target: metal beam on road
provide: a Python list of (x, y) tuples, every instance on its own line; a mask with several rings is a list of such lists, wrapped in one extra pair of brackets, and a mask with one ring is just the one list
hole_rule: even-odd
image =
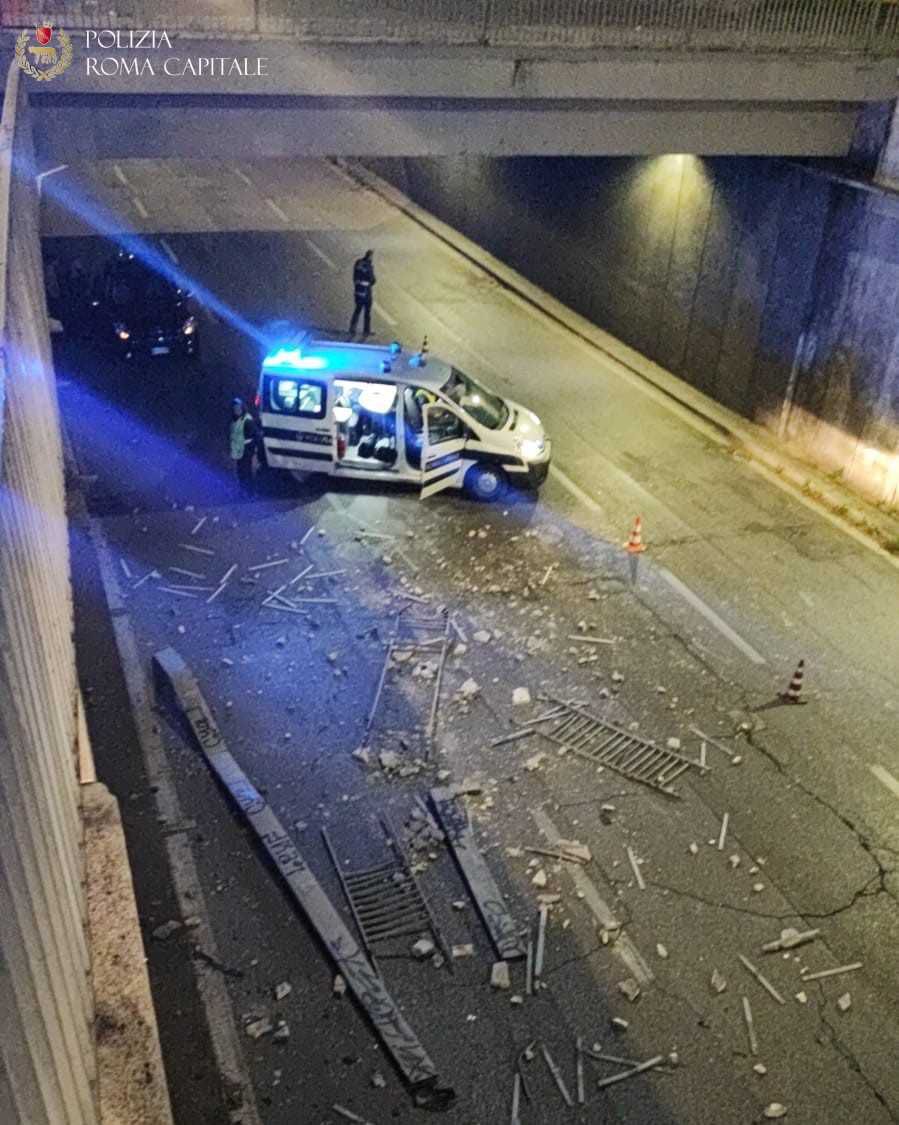
[(508, 911), (504, 898), (495, 881), (477, 844), (467, 811), (461, 804), (454, 790), (446, 788), (434, 788), (430, 795), (439, 821), (488, 931), (498, 954), (504, 960), (516, 960), (526, 957), (526, 951), (515, 923)]
[(384, 1045), (410, 1087), (417, 1106), (435, 1109), (447, 1107), (456, 1097), (450, 1088), (439, 1086), (436, 1067), (356, 941), (275, 814), (232, 757), (193, 674), (179, 654), (170, 647), (155, 653), (153, 660), (158, 689), (170, 695), (188, 723), (210, 767), (228, 791), (287, 884), (292, 895), (335, 962), (338, 969), (373, 1024)]

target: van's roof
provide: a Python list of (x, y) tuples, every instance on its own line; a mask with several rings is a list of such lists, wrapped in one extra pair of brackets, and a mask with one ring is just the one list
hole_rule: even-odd
[[(263, 361), (263, 373), (293, 375), (304, 373), (313, 379), (356, 378), (377, 381), (404, 381), (430, 389), (440, 389), (451, 376), (451, 366), (444, 361), (427, 354), (424, 366), (415, 364), (416, 354), (405, 350), (395, 353), (388, 344), (358, 343), (329, 340), (307, 334), (271, 348)], [(389, 373), (382, 370), (382, 365), (386, 360), (390, 365)]]

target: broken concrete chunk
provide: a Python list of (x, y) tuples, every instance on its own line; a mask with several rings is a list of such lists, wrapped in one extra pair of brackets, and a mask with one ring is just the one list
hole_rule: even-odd
[(416, 959), (421, 960), (429, 958), (435, 951), (435, 945), (433, 941), (423, 938), (415, 942), (411, 949), (412, 954)]
[(807, 995), (805, 991), (801, 991), (795, 994), (795, 998), (799, 1004), (806, 1004), (808, 999)]
[(273, 1026), (270, 1020), (265, 1017), (261, 1017), (250, 1022), (245, 1025), (245, 1033), (252, 1039), (257, 1040), (263, 1036), (273, 1031)]
[(524, 764), (524, 769), (529, 772), (533, 772), (540, 768), (547, 756), (546, 752), (540, 751), (527, 759)]
[(489, 631), (483, 630), (478, 630), (473, 635), (473, 639), (479, 643), (488, 643), (491, 639), (491, 635)]
[(733, 854), (729, 856), (729, 863), (732, 868), (735, 869), (740, 866), (741, 858), (738, 854)]
[(697, 844), (694, 842), (689, 845), (689, 849), (690, 854), (694, 855), (694, 856), (698, 854), (699, 849)]
[(641, 994), (640, 985), (632, 978), (628, 978), (618, 983), (618, 990), (632, 1003), (636, 1002)]
[(616, 670), (611, 673), (611, 678), (614, 683), (621, 683), (624, 679), (624, 675), (620, 672)]
[(656, 949), (658, 956), (662, 959), (667, 959), (669, 955), (666, 947), (662, 943), (657, 943)]
[(780, 1103), (775, 1102), (769, 1104), (764, 1111), (764, 1117), (767, 1119), (777, 1119), (785, 1117), (788, 1111), (786, 1107)]
[(401, 760), (399, 754), (390, 750), (380, 751), (379, 760), (383, 769), (388, 770), (400, 768)]
[(165, 941), (175, 933), (182, 928), (182, 922), (175, 920), (171, 920), (155, 928), (152, 932), (152, 936), (154, 940)]
[(458, 695), (464, 700), (472, 699), (480, 693), (480, 688), (476, 681), (472, 678), (468, 678), (461, 686), (459, 690)]
[(345, 980), (341, 974), (337, 974), (334, 978), (332, 991), (335, 996), (341, 997), (345, 995), (347, 990), (347, 985)]
[(676, 737), (671, 737), (666, 740), (666, 747), (671, 750), (675, 751), (679, 751), (682, 746), (681, 740)]
[(619, 1017), (613, 1017), (611, 1020), (611, 1025), (616, 1031), (623, 1032), (628, 1031), (629, 1024), (627, 1020)]
[(753, 883), (752, 889), (754, 893), (760, 893), (765, 889), (765, 885), (761, 883)]
[(284, 981), (276, 985), (274, 991), (275, 998), (278, 1002), (284, 999), (292, 992), (292, 985), (288, 982)]
[(370, 764), (370, 752), (367, 748), (361, 747), (352, 752), (352, 756), (366, 765)]
[(524, 1004), (524, 997), (517, 994), (510, 997), (510, 1004), (512, 1005), (519, 1006)]
[(290, 1037), (290, 1031), (289, 1026), (286, 1021), (280, 1019), (274, 1033), (273, 1038), (275, 1041), (282, 1042), (287, 1041)]
[(544, 869), (539, 869), (533, 877), (532, 881), (533, 885), (541, 888), (547, 886), (548, 878)]
[(380, 1089), (385, 1088), (387, 1084), (385, 1078), (379, 1071), (375, 1071), (371, 1077), (371, 1083), (372, 1087)]
[(722, 974), (715, 968), (711, 976), (710, 985), (713, 991), (719, 994), (726, 990), (727, 984), (726, 980)]
[(756, 1063), (753, 1067), (754, 1072), (759, 1076), (763, 1076), (767, 1074), (767, 1068), (764, 1064), (760, 1063)]
[(460, 959), (472, 957), (474, 956), (474, 948), (473, 944), (461, 944), (459, 945), (453, 945), (451, 951), (454, 959)]
[(514, 706), (526, 705), (531, 703), (531, 696), (528, 687), (517, 687), (513, 690), (512, 697), (512, 701)]
[(493, 964), (491, 972), (490, 984), (493, 989), (506, 991), (510, 989), (511, 984), (509, 964), (505, 961), (501, 961)]
[(842, 1013), (848, 1011), (851, 1006), (851, 994), (847, 992), (839, 997), (836, 1002), (839, 1009)]

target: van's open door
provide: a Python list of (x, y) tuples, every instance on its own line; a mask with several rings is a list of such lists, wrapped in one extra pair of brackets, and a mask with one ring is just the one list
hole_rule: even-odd
[(421, 458), (422, 475), (421, 500), (449, 488), (462, 486), (462, 456), (467, 436), (467, 429), (460, 416), (442, 403), (432, 403), (425, 406), (423, 412), (423, 438)]

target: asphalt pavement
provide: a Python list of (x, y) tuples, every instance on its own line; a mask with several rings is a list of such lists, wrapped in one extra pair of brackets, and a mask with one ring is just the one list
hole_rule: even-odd
[[(380, 962), (387, 983), (457, 1101), (444, 1120), (460, 1125), (509, 1121), (516, 1055), (535, 1039), (544, 1042), (574, 1095), (576, 1037), (604, 1054), (636, 1061), (662, 1056), (665, 1066), (598, 1090), (596, 1082), (628, 1066), (586, 1059), (584, 1107), (568, 1107), (541, 1055), (522, 1064), (529, 1094), (520, 1121), (753, 1122), (779, 1102), (794, 1122), (875, 1123), (899, 1120), (896, 891), (899, 674), (896, 569), (776, 486), (592, 350), (338, 169), (322, 162), (260, 162), (252, 166), (126, 161), (64, 170), (45, 181), (45, 253), (95, 264), (110, 248), (95, 231), (143, 231), (203, 301), (200, 362), (113, 362), (65, 336), (56, 346), (60, 401), (78, 464), (70, 486), (88, 505), (71, 523), (80, 668), (100, 776), (121, 800), (178, 1122), (336, 1123), (335, 1102), (370, 1122), (423, 1120), (358, 1008), (333, 991), (333, 967), (175, 714), (136, 694), (154, 651), (171, 644), (190, 664), (242, 769), (267, 799), (348, 923), (352, 922), (320, 832), (324, 828), (351, 871), (389, 855), (381, 816), (402, 831), (433, 784), (465, 784), (475, 833), (517, 926), (532, 930), (542, 895), (551, 895), (543, 986), (526, 995), (524, 965), (513, 964), (510, 991), (490, 988), (494, 950), (445, 844), (412, 854), (446, 944), (475, 948), (449, 965), (411, 959), (412, 937)], [(351, 262), (368, 246), (376, 251), (375, 333), (432, 349), (539, 414), (554, 441), (554, 470), (541, 493), (486, 507), (446, 494), (421, 502), (415, 491), (276, 477), (242, 499), (227, 465), (227, 407), (233, 393), (252, 394), (260, 357), (252, 329), (278, 317), (342, 329), (351, 311)], [(534, 734), (494, 747), (490, 743), (550, 707), (540, 696), (575, 700), (624, 731), (708, 764), (680, 775), (670, 798)], [(398, 615), (429, 614), (444, 605), (455, 623), (439, 704), (436, 746), (426, 763), (421, 742), (437, 669), (427, 652), (392, 664), (363, 758), (366, 721)], [(264, 605), (268, 594), (312, 565), (295, 586), (308, 617)], [(647, 545), (633, 589), (622, 546), (638, 513)], [(760, 952), (788, 926), (821, 934), (787, 955)], [(542, 855), (559, 836), (589, 847), (586, 866)], [(804, 706), (777, 705), (799, 659), (805, 659)], [(809, 983), (801, 975), (858, 963), (861, 968)], [(738, 954), (761, 970), (783, 1003), (752, 978)], [(758, 1052), (751, 1050), (742, 997), (752, 1009)], [(274, 1030), (254, 1040), (245, 1028), (269, 1019)], [(237, 564), (225, 592), (207, 603), (221, 576)], [(185, 899), (185, 869), (195, 878), (195, 911)], [(531, 703), (513, 703), (515, 688), (528, 688)], [(400, 756), (386, 769), (380, 751)]]

